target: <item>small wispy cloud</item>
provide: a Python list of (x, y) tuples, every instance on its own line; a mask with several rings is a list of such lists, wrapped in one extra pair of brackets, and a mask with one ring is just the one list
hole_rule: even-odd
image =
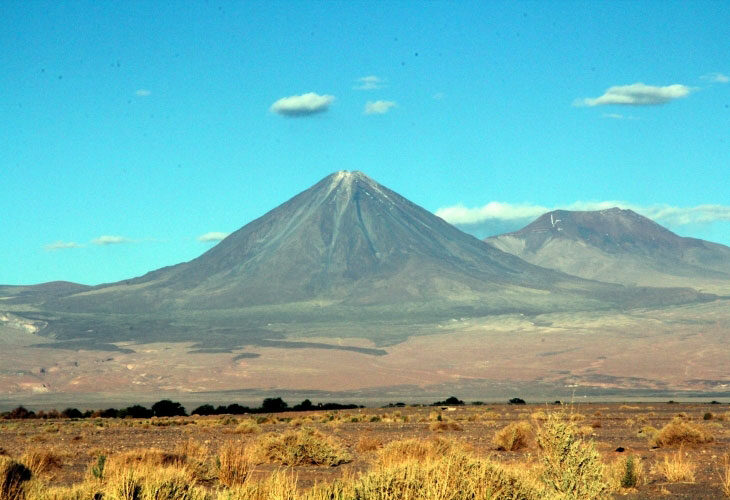
[(277, 100), (271, 105), (270, 110), (275, 113), (285, 116), (292, 117), (303, 117), (327, 111), (329, 107), (336, 98), (331, 95), (321, 95), (311, 92), (305, 94), (286, 97)]
[(128, 238), (122, 236), (112, 235), (103, 235), (96, 238), (91, 241), (92, 244), (102, 246), (120, 244), (129, 243), (133, 241)]
[(374, 90), (382, 88), (385, 86), (385, 80), (373, 75), (362, 77), (357, 80), (358, 84), (353, 88), (356, 90)]
[(434, 94), (433, 93), (432, 98), (435, 100), (442, 100), (445, 96), (446, 95), (442, 92), (438, 92)]
[(374, 114), (383, 114), (387, 113), (390, 109), (396, 106), (396, 102), (392, 101), (379, 100), (377, 101), (368, 101), (365, 106), (364, 113), (369, 115)]
[(83, 245), (75, 242), (66, 242), (61, 240), (45, 245), (44, 248), (47, 251), (54, 251), (66, 249), (79, 248), (83, 247)]
[(435, 214), (450, 223), (467, 226), (480, 224), (492, 220), (508, 221), (513, 220), (534, 219), (547, 212), (558, 209), (582, 211), (603, 210), (615, 207), (632, 210), (658, 222), (676, 226), (723, 221), (730, 221), (730, 205), (708, 204), (686, 207), (680, 207), (662, 204), (644, 206), (615, 200), (593, 202), (577, 201), (573, 203), (555, 207), (549, 207), (530, 203), (520, 204), (515, 204), (493, 201), (479, 207), (469, 207), (459, 204), (438, 209)]
[(603, 113), (602, 117), (611, 119), (622, 120), (638, 120), (638, 118), (633, 116), (629, 116), (617, 113)]
[(693, 90), (689, 87), (681, 84), (676, 84), (665, 86), (656, 86), (646, 85), (642, 83), (636, 83), (629, 85), (609, 87), (603, 95), (596, 98), (586, 98), (576, 99), (572, 105), (581, 107), (585, 106), (590, 107), (604, 105), (616, 105), (647, 106), (664, 104), (673, 100), (685, 97)]
[(208, 232), (198, 237), (197, 240), (201, 242), (217, 242), (222, 240), (227, 237), (231, 233), (221, 232)]
[(730, 82), (730, 76), (717, 72), (712, 72), (714, 73), (709, 73), (700, 77), (703, 80), (708, 81), (712, 83), (726, 83)]
[(147, 89), (139, 89), (135, 91), (135, 95), (139, 97), (147, 97), (151, 95), (152, 94), (151, 90)]

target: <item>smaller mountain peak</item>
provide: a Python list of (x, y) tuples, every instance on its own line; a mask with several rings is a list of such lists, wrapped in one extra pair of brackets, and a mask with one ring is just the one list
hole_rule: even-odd
[(602, 215), (610, 215), (614, 216), (619, 215), (635, 215), (635, 212), (629, 209), (623, 209), (619, 207), (610, 207), (612, 208), (599, 210), (598, 213)]

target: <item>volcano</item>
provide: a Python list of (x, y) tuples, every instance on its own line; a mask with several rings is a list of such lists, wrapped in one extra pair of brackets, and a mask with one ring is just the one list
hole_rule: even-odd
[(531, 315), (563, 311), (587, 311), (655, 307), (704, 301), (714, 297), (688, 288), (644, 288), (591, 281), (529, 263), (465, 233), (359, 172), (340, 171), (332, 174), (261, 217), (249, 223), (194, 260), (150, 272), (143, 276), (62, 295), (35, 296), (34, 308), (23, 316), (29, 320), (48, 323), (42, 333), (73, 346), (98, 344), (100, 349), (119, 341), (145, 342), (195, 341), (201, 349), (220, 349), (303, 337), (355, 335), (384, 346), (423, 332), (419, 325), (432, 325), (447, 319), (517, 313)]
[(628, 285), (659, 286), (687, 286), (711, 290), (725, 288), (730, 290), (730, 247), (698, 239), (681, 237), (653, 221), (631, 210), (611, 209), (596, 211), (571, 211), (559, 210), (546, 213), (519, 231), (489, 238), (484, 240), (494, 247), (513, 254), (531, 263), (585, 278)]
[[(156, 270), (139, 277), (93, 287), (62, 283), (24, 287), (0, 287), (0, 383), (13, 391), (102, 392), (124, 390), (151, 393), (273, 388), (342, 389), (398, 385), (429, 384), (465, 379), (521, 377), (523, 366), (549, 368), (531, 372), (537, 379), (548, 375), (562, 388), (569, 365), (593, 374), (597, 354), (612, 346), (621, 346), (621, 352), (646, 352), (641, 335), (636, 335), (635, 348), (625, 348), (627, 317), (640, 324), (646, 311), (675, 320), (677, 308), (691, 320), (724, 310), (718, 297), (689, 288), (656, 288), (604, 283), (537, 266), (467, 234), (359, 172), (340, 171), (333, 174), (235, 232), (194, 260)], [(549, 226), (565, 224), (565, 234), (573, 234), (558, 213)], [(724, 358), (718, 358), (697, 366), (722, 365)], [(594, 237), (612, 250), (604, 232)], [(577, 350), (573, 358), (552, 358)], [(599, 343), (596, 352), (581, 351)], [(645, 366), (632, 360), (630, 366)]]
[[(82, 312), (135, 313), (176, 310), (230, 309), (269, 305), (313, 303), (319, 305), (388, 305), (414, 303), (466, 304), (495, 311), (563, 307), (569, 302), (578, 307), (607, 300), (612, 304), (638, 300), (636, 293), (623, 288), (590, 282), (530, 264), (460, 231), (443, 220), (359, 172), (340, 171), (330, 175), (300, 194), (230, 235), (213, 248), (192, 261), (154, 271), (138, 278), (107, 285), (49, 302), (55, 308)], [(643, 302), (687, 300), (686, 293), (645, 291)]]

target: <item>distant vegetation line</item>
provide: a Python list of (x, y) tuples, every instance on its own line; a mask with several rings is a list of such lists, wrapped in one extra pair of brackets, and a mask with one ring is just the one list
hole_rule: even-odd
[[(155, 403), (149, 408), (138, 404), (120, 409), (113, 408), (82, 411), (76, 408), (67, 408), (63, 411), (53, 410), (40, 410), (36, 412), (21, 406), (7, 412), (0, 413), (0, 419), (72, 419), (95, 418), (142, 418), (188, 416), (186, 409), (178, 402), (165, 399)], [(322, 403), (314, 404), (308, 399), (291, 407), (280, 397), (264, 399), (260, 407), (253, 408), (235, 403), (227, 405), (214, 406), (210, 404), (205, 404), (197, 407), (189, 414), (203, 416), (229, 414), (233, 415), (267, 413), (279, 413), (291, 411), (326, 411), (365, 408), (361, 405), (333, 403)], [(452, 396), (442, 401), (436, 401), (430, 406), (452, 406), (465, 405), (464, 401)], [(407, 405), (402, 402), (385, 404), (385, 407), (403, 407)], [(521, 398), (511, 398), (509, 404), (526, 404)], [(482, 401), (473, 401), (471, 405), (483, 405)]]
[[(68, 408), (62, 411), (55, 410), (39, 411), (37, 413), (20, 406), (8, 412), (0, 413), (1, 419), (65, 418), (142, 418), (188, 416), (186, 409), (178, 402), (165, 399), (155, 403), (149, 408), (139, 404), (120, 409), (113, 408), (82, 411), (76, 408)], [(274, 398), (265, 398), (260, 407), (253, 408), (235, 403), (227, 405), (214, 406), (209, 404), (202, 405), (194, 409), (189, 415), (251, 414), (262, 413), (277, 413), (291, 411), (313, 411), (320, 410), (324, 411), (354, 409), (363, 407), (353, 404), (325, 403), (314, 404), (308, 399), (291, 407), (279, 397)]]

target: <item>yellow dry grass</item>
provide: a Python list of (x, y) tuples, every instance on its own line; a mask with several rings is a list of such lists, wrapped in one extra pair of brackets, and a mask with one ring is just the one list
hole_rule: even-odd
[(671, 454), (665, 455), (663, 460), (655, 465), (654, 471), (663, 476), (670, 482), (684, 482), (691, 483), (695, 482), (695, 476), (697, 465), (684, 451), (681, 446), (679, 450)]
[(702, 444), (712, 442), (714, 438), (707, 428), (701, 425), (695, 424), (680, 417), (675, 417), (674, 419), (658, 431), (653, 437), (651, 441), (653, 446), (660, 447), (690, 444)]
[(327, 436), (312, 428), (302, 428), (295, 430), (291, 430), (278, 434), (271, 433), (259, 438), (255, 444), (255, 452), (258, 457), (267, 462), (288, 466), (305, 465), (325, 465), (334, 466), (351, 461), (352, 458), (340, 442), (331, 436)]
[(725, 454), (719, 471), (720, 481), (721, 487), (723, 492), (726, 497), (730, 497), (730, 454)]
[(254, 468), (254, 462), (242, 443), (227, 441), (221, 448), (218, 455), (218, 478), (221, 484), (228, 487), (238, 486), (245, 484)]
[(493, 438), (493, 443), (498, 450), (507, 451), (516, 451), (520, 449), (528, 447), (533, 431), (530, 423), (526, 421), (520, 421), (508, 425), (496, 432)]

